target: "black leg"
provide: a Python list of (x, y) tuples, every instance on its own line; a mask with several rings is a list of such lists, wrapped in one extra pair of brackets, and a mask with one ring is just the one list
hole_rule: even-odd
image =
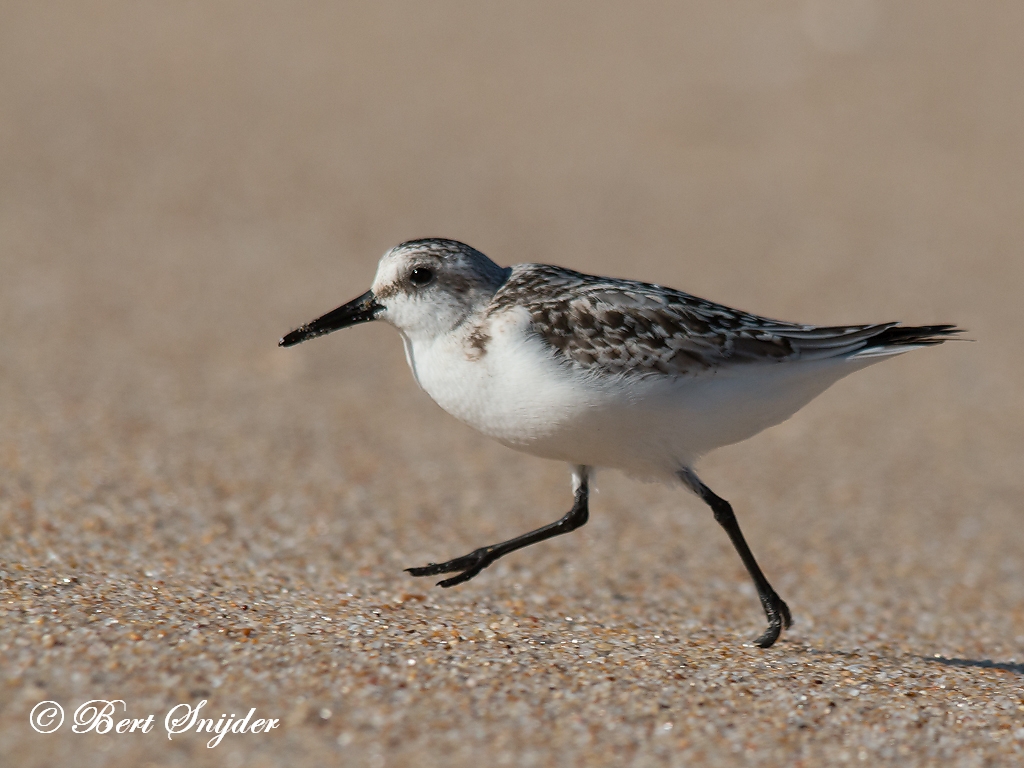
[(730, 504), (710, 490), (696, 475), (692, 470), (682, 470), (679, 474), (680, 479), (711, 507), (716, 521), (725, 529), (742, 560), (756, 587), (769, 623), (767, 630), (754, 642), (760, 647), (767, 648), (775, 643), (784, 627), (789, 628), (792, 622), (789, 608), (783, 600), (779, 597), (762, 572), (745, 540)]
[(572, 509), (557, 521), (512, 539), (493, 545), (480, 548), (466, 555), (438, 564), (432, 563), (426, 566), (404, 569), (412, 575), (418, 577), (461, 571), (458, 575), (439, 581), (438, 585), (445, 588), (451, 587), (469, 580), (500, 558), (514, 551), (544, 540), (573, 531), (586, 523), (589, 516), (588, 504), (590, 467), (580, 466), (575, 468), (575, 473), (579, 480)]

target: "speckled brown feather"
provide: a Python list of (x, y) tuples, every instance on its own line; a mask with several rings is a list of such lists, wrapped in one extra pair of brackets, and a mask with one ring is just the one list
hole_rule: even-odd
[(488, 316), (519, 305), (526, 308), (531, 314), (532, 330), (568, 362), (600, 374), (649, 374), (690, 375), (727, 365), (777, 362), (851, 355), (875, 346), (939, 343), (952, 327), (899, 328), (897, 323), (831, 327), (804, 325), (774, 320), (739, 311), (659, 285), (593, 276), (550, 265), (524, 264), (516, 265), (485, 311)]

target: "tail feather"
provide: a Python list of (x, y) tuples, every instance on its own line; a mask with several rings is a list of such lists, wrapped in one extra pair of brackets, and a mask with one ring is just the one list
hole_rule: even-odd
[(887, 328), (870, 340), (867, 348), (876, 347), (901, 346), (911, 344), (916, 346), (940, 344), (959, 333), (963, 333), (964, 329), (959, 328), (951, 324), (941, 324), (926, 326), (895, 326)]
[(903, 326), (895, 325), (884, 327), (876, 334), (866, 340), (866, 344), (850, 357), (869, 357), (899, 354), (913, 349), (940, 344), (965, 331), (951, 324), (941, 324), (926, 326)]

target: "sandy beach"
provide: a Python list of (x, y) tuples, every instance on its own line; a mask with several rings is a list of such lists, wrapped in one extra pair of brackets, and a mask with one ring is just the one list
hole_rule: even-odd
[[(1024, 89), (1024, 5), (849, 0), (734, 4), (416, 4), (0, 2), (0, 763), (12, 766), (635, 766), (1010, 765), (1024, 763), (1024, 345)], [(705, 505), (687, 491), (600, 471), (587, 527), (506, 557), (467, 584), (445, 591), (402, 570), (462, 554), (558, 519), (573, 503), (566, 467), (504, 449), (445, 414), (414, 384), (395, 330), (373, 323), (284, 350), (280, 335), (365, 291), (386, 248), (425, 235), (463, 239), (503, 265), (532, 261), (659, 283), (763, 315), (808, 323), (958, 323), (972, 340), (907, 354), (846, 378), (786, 423), (704, 459), (700, 476), (733, 506), (761, 566), (793, 611), (794, 625), (771, 650), (751, 647), (764, 618), (743, 566)], [(167, 727), (203, 702), (202, 718), (264, 721), (260, 732), (199, 733)], [(49, 700), (66, 718), (51, 734), (42, 717)]]

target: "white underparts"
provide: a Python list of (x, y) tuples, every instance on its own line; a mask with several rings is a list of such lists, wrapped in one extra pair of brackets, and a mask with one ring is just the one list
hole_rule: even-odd
[(810, 361), (750, 363), (722, 367), (689, 376), (645, 375), (613, 376), (596, 374), (569, 363), (529, 331), (529, 315), (521, 306), (493, 316), (487, 326), (485, 352), (472, 354), (466, 339), (471, 329), (430, 339), (405, 339), (407, 359), (419, 384), (445, 411), (515, 450), (576, 465), (614, 467), (642, 477), (669, 479), (713, 449), (742, 440), (783, 421), (839, 379), (898, 350), (886, 351), (886, 355), (866, 355)]

